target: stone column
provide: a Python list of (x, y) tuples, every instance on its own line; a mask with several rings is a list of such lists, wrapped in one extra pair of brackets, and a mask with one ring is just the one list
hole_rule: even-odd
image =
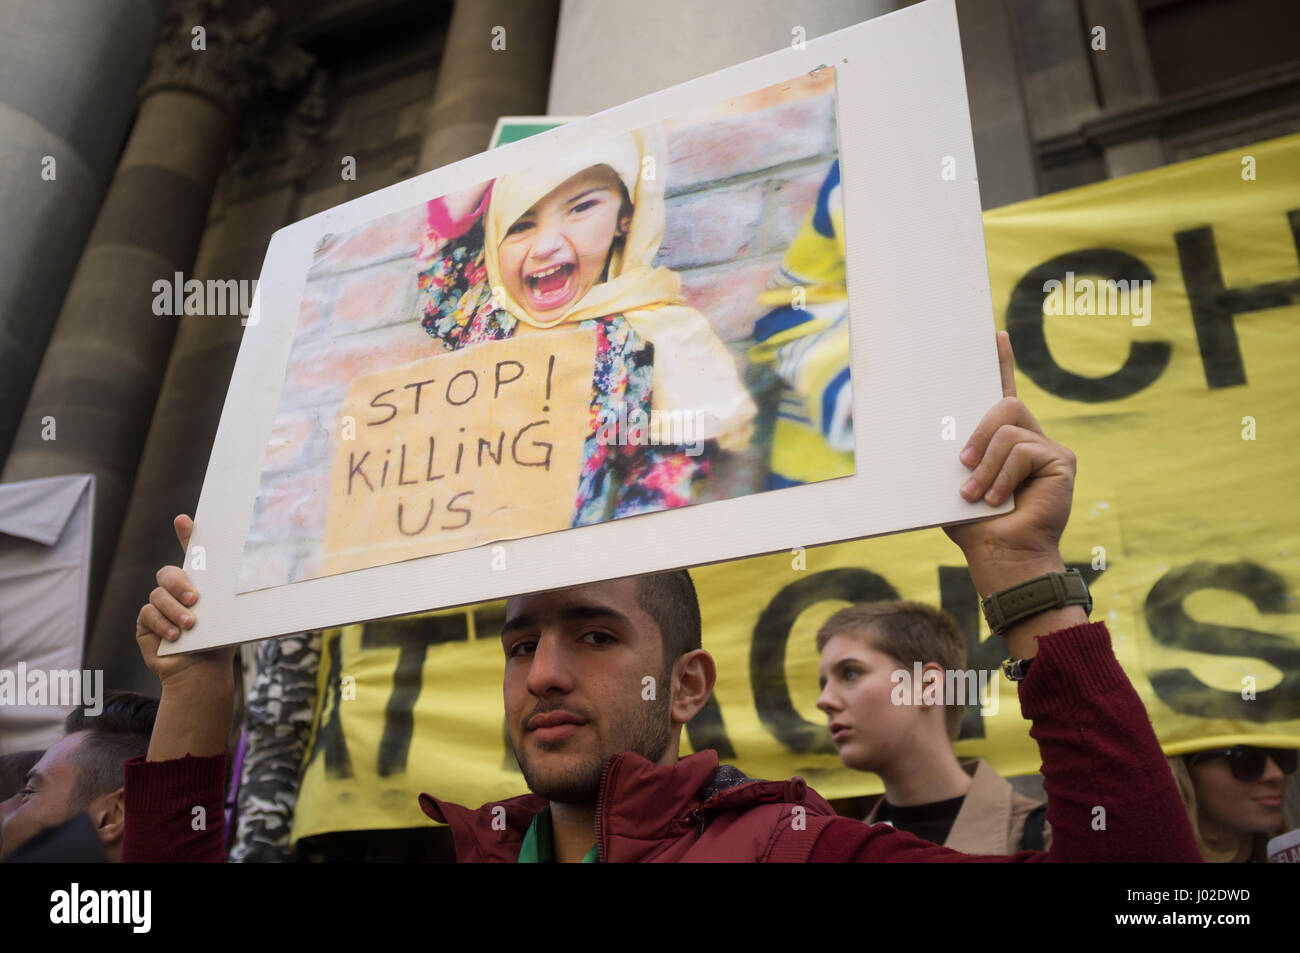
[(1092, 52), (1089, 48), (1087, 35), (1081, 27), (1077, 0), (1010, 0), (1009, 5), (1016, 34), (1018, 58), (1022, 66), (1026, 102), (1033, 135), (1039, 139), (1075, 131), (1084, 123), (1097, 117), (1100, 112), (1092, 70)]
[(457, 0), (449, 27), (438, 79), (426, 119), (417, 172), (424, 172), (486, 150), (497, 118), (503, 115), (528, 115), (545, 113), (559, 4), (557, 0)]
[(987, 209), (1031, 198), (1038, 194), (1037, 165), (1016, 59), (1011, 21), (1003, 0), (958, 0), (957, 4), (965, 73), (982, 206)]
[(1078, 0), (1006, 0), (1015, 38), (1016, 59), (1020, 66), (1020, 80), (1035, 149), (1041, 192), (1051, 192), (1086, 184), (1107, 177), (1100, 155), (1081, 137), (1081, 130), (1102, 115), (1094, 73), (1094, 57), (1110, 55), (1090, 49), (1090, 34), (1084, 30)]
[(223, 167), (240, 106), (270, 85), (304, 76), (311, 64), (305, 53), (276, 47), (273, 13), (233, 0), (177, 0), (167, 16), (134, 126), (62, 308), (3, 473), (6, 482), (83, 471), (96, 475), (95, 532), (89, 605), (94, 614), (121, 523), (175, 333), (176, 318), (154, 314), (155, 283), (190, 269), (218, 174)]
[[(156, 569), (165, 564), (180, 564), (180, 553), (170, 521), (177, 513), (194, 514), (244, 331), (241, 313), (181, 317), (162, 383), (88, 648), (87, 667), (105, 669), (105, 685), (153, 694), (158, 683), (133, 647), (134, 619), (155, 585)], [(193, 268), (198, 280), (256, 280), (272, 233), (295, 219), (300, 180), (320, 161), (320, 140), (326, 112), (326, 75), (318, 69), (287, 116), (283, 108), (269, 108), (243, 118), (240, 141), (221, 186)]]
[(132, 115), (167, 0), (98, 0), (93, 17), (82, 0), (8, 0), (0, 6), (0, 150), (4, 155), (0, 177), (0, 208), (4, 208), (4, 229), (0, 233), (0, 466), (6, 457), (72, 275), (101, 202)]
[[(556, 115), (586, 115), (726, 67), (791, 44), (797, 26), (807, 40), (919, 2), (915, 0), (791, 0), (725, 0), (707, 5), (677, 0), (661, 4), (645, 4), (637, 0), (563, 0), (547, 111)], [(1003, 0), (957, 0), (976, 155), (980, 169), (981, 197), (986, 208), (1031, 197), (1038, 193), (1033, 147), (1016, 61), (1011, 21)], [(610, 37), (636, 37), (635, 42), (611, 42)]]
[(564, 0), (557, 32), (548, 106), (553, 115), (587, 115), (791, 45), (801, 27), (803, 37), (809, 40), (904, 6), (896, 0), (713, 0), (707, 3), (683, 0), (647, 3), (642, 0)]
[[(1157, 104), (1159, 97), (1141, 14), (1136, 0), (1083, 0), (1082, 9), (1086, 27), (1090, 32), (1096, 25), (1106, 28), (1106, 50), (1095, 57), (1094, 62), (1101, 100), (1107, 115)], [(1163, 166), (1168, 160), (1159, 135), (1151, 134), (1104, 146), (1107, 174), (1112, 178)]]

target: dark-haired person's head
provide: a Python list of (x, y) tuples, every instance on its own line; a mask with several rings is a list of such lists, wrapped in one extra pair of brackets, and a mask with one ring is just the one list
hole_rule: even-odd
[(681, 729), (705, 705), (717, 676), (714, 661), (701, 647), (700, 607), (690, 575), (682, 570), (616, 580), (510, 598), (501, 638), (505, 659), (503, 690), (506, 719), (513, 749), (530, 791), (549, 800), (569, 804), (595, 803), (603, 765), (612, 755), (630, 751), (660, 765), (671, 765), (677, 761)]
[(106, 857), (112, 862), (120, 859), (125, 814), (124, 785), (124, 761), (147, 752), (158, 705), (157, 699), (131, 692), (107, 692), (99, 715), (89, 715), (84, 708), (75, 709), (65, 720), (65, 736), (45, 753), (27, 773), (23, 788), (0, 807), (0, 857), (8, 857), (42, 831), (62, 824), (83, 812), (87, 814), (98, 835)]

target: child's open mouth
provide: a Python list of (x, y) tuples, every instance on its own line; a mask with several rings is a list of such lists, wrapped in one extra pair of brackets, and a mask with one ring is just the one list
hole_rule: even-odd
[(571, 263), (564, 263), (540, 270), (528, 276), (525, 282), (531, 306), (536, 310), (550, 310), (566, 303), (573, 290), (573, 278), (577, 267)]

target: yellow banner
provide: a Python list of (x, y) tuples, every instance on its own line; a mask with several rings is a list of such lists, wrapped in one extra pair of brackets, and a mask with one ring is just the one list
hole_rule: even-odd
[[(1119, 659), (1137, 688), (1168, 754), (1245, 740), (1268, 745), (1300, 747), (1300, 520), (1294, 468), (1300, 432), (1295, 376), (1300, 342), (1300, 135), (993, 210), (984, 217), (995, 312), (1016, 347), (1018, 392), (1051, 436), (1076, 452), (1079, 462), (1074, 508), (1062, 545), (1067, 562), (1082, 570), (1094, 593), (1094, 619), (1108, 622)], [(410, 619), (388, 620), (326, 633), (316, 722), (295, 815), (294, 838), (332, 830), (409, 827), (428, 823), (415, 801), (422, 790), (470, 805), (525, 792), (507, 745), (502, 710), (501, 602)], [(938, 529), (693, 569), (702, 605), (705, 646), (719, 662), (714, 701), (690, 727), (683, 748), (716, 747), (723, 758), (756, 778), (801, 775), (831, 798), (879, 792), (878, 778), (841, 767), (817, 709), (815, 630), (829, 614), (851, 601), (895, 597), (938, 603), (954, 614), (967, 637), (969, 669), (994, 669), (1006, 653), (987, 632), (960, 552)], [(968, 709), (957, 753), (983, 756), (1006, 776), (1036, 771), (1040, 764), (1010, 683), (1000, 679), (997, 709)], [(958, 422), (963, 437), (976, 423)]]

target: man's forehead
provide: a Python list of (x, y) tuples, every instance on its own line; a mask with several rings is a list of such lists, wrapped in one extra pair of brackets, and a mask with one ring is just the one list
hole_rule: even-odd
[(576, 608), (609, 609), (630, 617), (642, 612), (639, 603), (639, 582), (634, 578), (623, 578), (511, 597), (506, 604), (506, 621), (525, 615), (536, 615), (557, 614), (566, 609)]
[(71, 759), (89, 733), (80, 731), (65, 736), (48, 749), (30, 771), (34, 774), (39, 774), (47, 780), (57, 778), (63, 773), (75, 770)]

